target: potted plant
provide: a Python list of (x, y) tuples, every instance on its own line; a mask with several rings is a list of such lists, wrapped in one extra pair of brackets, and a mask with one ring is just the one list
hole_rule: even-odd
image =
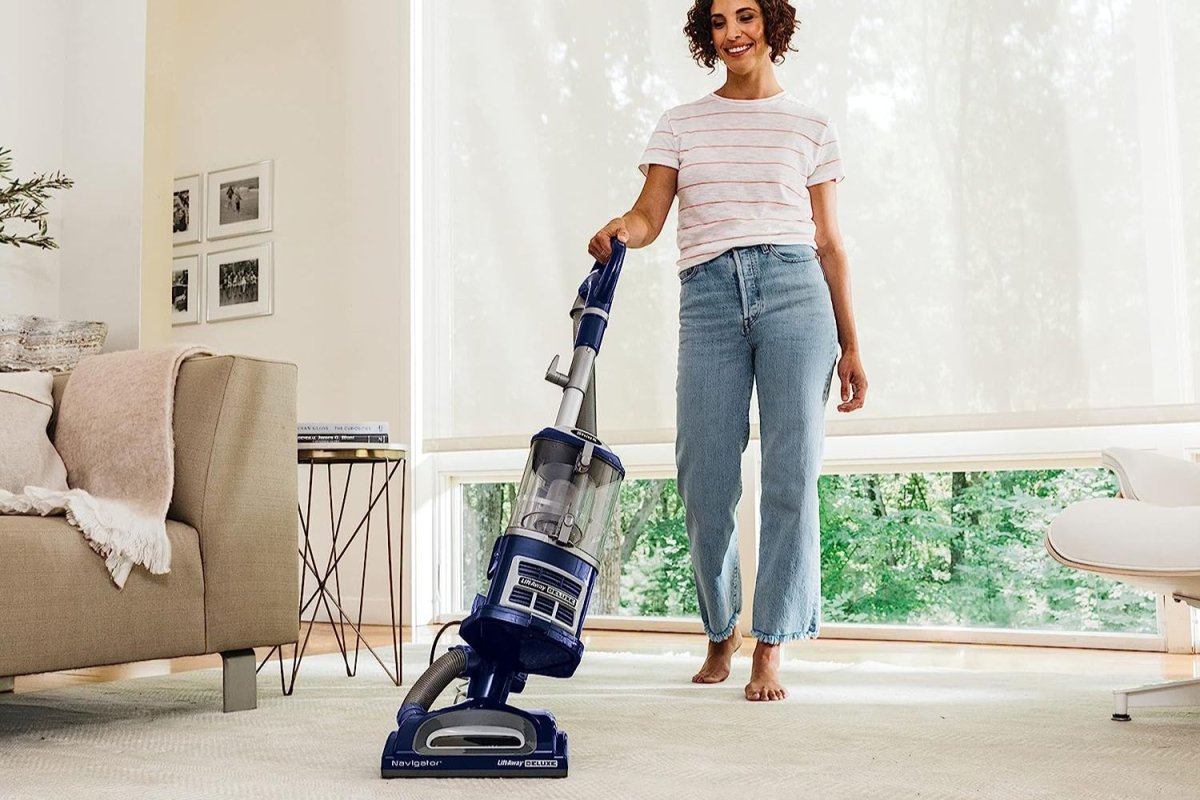
[[(46, 211), (44, 204), (52, 191), (72, 188), (73, 181), (57, 171), (51, 174), (36, 174), (26, 181), (22, 181), (12, 176), (12, 158), (8, 149), (0, 146), (0, 243), (18, 247), (25, 245), (43, 249), (54, 249), (58, 245), (47, 233)], [(11, 233), (6, 230), (6, 224), (15, 220), (35, 226), (37, 232), (25, 233)]]
[[(0, 372), (32, 370), (63, 372), (71, 370), (83, 356), (101, 350), (107, 333), (107, 324), (100, 322), (82, 322), (58, 320), (26, 315), (0, 315)], [(27, 246), (42, 249), (54, 249), (59, 246), (47, 232), (47, 212), (44, 205), (53, 191), (72, 188), (73, 181), (57, 171), (51, 174), (36, 174), (24, 182), (12, 176), (12, 158), (8, 149), (0, 147), (0, 245)], [(11, 232), (6, 226), (15, 221), (21, 223), (16, 232)]]

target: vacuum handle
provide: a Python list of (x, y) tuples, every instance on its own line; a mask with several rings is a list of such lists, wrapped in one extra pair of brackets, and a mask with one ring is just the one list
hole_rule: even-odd
[(578, 293), (585, 306), (602, 308), (606, 313), (609, 311), (627, 248), (615, 237), (611, 237), (611, 253), (607, 263), (595, 262), (591, 271), (581, 284)]
[(583, 308), (580, 313), (579, 326), (574, 347), (587, 346), (597, 352), (599, 351), (627, 248), (615, 236), (610, 241), (612, 250), (607, 263), (595, 262), (591, 271), (581, 284), (578, 293), (583, 302)]

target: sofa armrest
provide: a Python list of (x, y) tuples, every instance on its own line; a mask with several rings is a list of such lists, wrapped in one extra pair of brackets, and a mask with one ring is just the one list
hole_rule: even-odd
[(1125, 448), (1109, 448), (1102, 451), (1101, 463), (1116, 474), (1124, 497), (1163, 506), (1191, 506), (1200, 505), (1200, 464), (1154, 452)]
[(204, 584), (207, 652), (215, 652), (296, 641), (298, 632), (297, 478), (295, 440), (297, 366), (233, 355), (188, 359), (182, 364), (176, 384), (174, 419), (175, 463), (174, 493), (168, 516), (195, 528), (199, 535)]

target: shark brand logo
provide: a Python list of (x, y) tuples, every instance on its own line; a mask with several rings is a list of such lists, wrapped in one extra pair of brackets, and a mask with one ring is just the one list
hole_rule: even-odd
[(594, 435), (587, 431), (577, 428), (572, 429), (572, 433), (580, 438), (590, 442), (594, 444), (603, 446), (603, 443)]
[(574, 609), (577, 604), (577, 599), (563, 591), (544, 582), (535, 580), (527, 577), (521, 577), (517, 580), (519, 585), (533, 590), (554, 599), (560, 603)]

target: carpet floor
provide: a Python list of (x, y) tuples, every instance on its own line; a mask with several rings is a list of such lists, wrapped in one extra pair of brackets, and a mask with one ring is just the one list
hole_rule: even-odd
[[(748, 661), (739, 658), (729, 683), (698, 687), (688, 682), (699, 657), (588, 653), (575, 678), (565, 681), (534, 677), (515, 705), (552, 710), (570, 737), (570, 777), (564, 780), (379, 780), (380, 753), (406, 689), (393, 687), (372, 663), (363, 665), (357, 678), (347, 678), (338, 654), (305, 659), (293, 697), (281, 696), (277, 670), (259, 676), (260, 708), (230, 715), (220, 713), (220, 671), (212, 670), (0, 696), (0, 798), (422, 798), (556, 798), (680, 798), (737, 798), (768, 792), (804, 798), (1175, 798), (1200, 796), (1200, 712), (1180, 710), (1135, 710), (1133, 723), (1110, 722), (1111, 690), (1144, 683), (1136, 677), (998, 673), (787, 661), (783, 673), (792, 695), (781, 703), (748, 703), (741, 697)], [(427, 649), (405, 648), (408, 684), (422, 669)]]

